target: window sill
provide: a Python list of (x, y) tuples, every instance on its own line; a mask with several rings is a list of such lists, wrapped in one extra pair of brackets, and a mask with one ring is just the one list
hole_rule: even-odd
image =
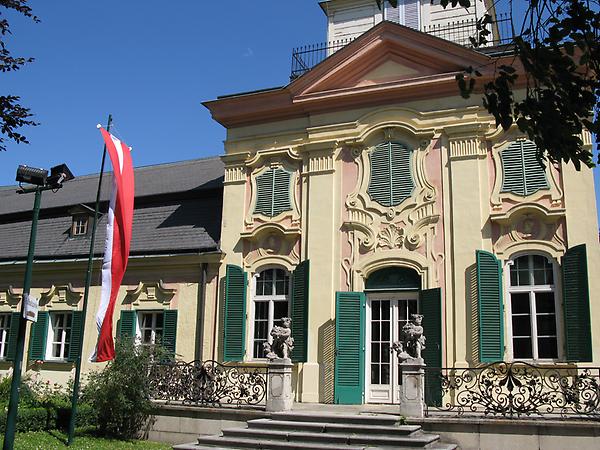
[(73, 368), (75, 363), (64, 359), (48, 359), (44, 360), (38, 360), (33, 362), (33, 365), (38, 367), (39, 369), (46, 370), (69, 370), (69, 371)]

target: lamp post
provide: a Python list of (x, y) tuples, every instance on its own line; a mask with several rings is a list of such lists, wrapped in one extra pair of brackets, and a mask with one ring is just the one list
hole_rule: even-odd
[[(23, 288), (23, 295), (21, 303), (21, 313), (17, 324), (18, 328), (12, 379), (5, 433), (4, 437), (3, 450), (12, 450), (14, 444), (20, 389), (26, 327), (27, 322), (25, 318), (25, 305), (30, 292), (37, 228), (42, 192), (46, 190), (56, 190), (61, 188), (63, 182), (73, 179), (73, 175), (66, 165), (64, 164), (52, 168), (48, 177), (48, 170), (28, 167), (21, 165), (17, 170), (16, 180), (21, 188), (16, 192), (20, 194), (35, 192), (32, 222)], [(24, 188), (21, 183), (26, 183), (32, 185)]]

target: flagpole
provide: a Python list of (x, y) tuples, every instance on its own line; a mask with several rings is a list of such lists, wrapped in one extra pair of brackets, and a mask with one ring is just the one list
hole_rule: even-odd
[[(69, 446), (73, 443), (74, 436), (78, 399), (79, 395), (81, 368), (85, 327), (87, 308), (92, 274), (94, 249), (98, 218), (103, 175), (107, 151), (106, 143), (104, 144), (95, 207), (89, 253), (82, 309), (82, 313), (83, 319), (81, 325), (81, 347), (75, 363), (75, 376), (73, 385), (71, 413), (69, 424), (67, 444)], [(110, 132), (112, 120), (112, 115), (109, 113), (106, 130)]]

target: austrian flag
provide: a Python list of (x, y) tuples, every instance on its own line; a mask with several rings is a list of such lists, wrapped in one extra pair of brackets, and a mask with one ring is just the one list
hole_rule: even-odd
[(110, 134), (105, 129), (100, 128), (113, 168), (113, 183), (109, 206), (104, 257), (102, 268), (102, 279), (101, 300), (96, 319), (99, 335), (95, 351), (90, 360), (97, 362), (102, 362), (114, 359), (115, 354), (112, 327), (114, 309), (120, 286), (127, 266), (129, 253), (132, 230), (134, 199), (134, 175), (130, 149), (126, 144)]

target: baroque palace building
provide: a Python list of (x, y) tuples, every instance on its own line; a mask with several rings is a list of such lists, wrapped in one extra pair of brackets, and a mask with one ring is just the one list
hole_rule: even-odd
[[(402, 2), (379, 10), (374, 0), (332, 0), (319, 2), (327, 18), (328, 45), (295, 51), (291, 82), (285, 87), (222, 97), (204, 104), (226, 129), (225, 156), (137, 169), (132, 253), (114, 320), (121, 334), (137, 335), (143, 342), (153, 342), (159, 335), (180, 360), (209, 359), (238, 364), (265, 364), (263, 344), (270, 339), (269, 330), (285, 316), (292, 317), (294, 384), (297, 402), (356, 403), (398, 403), (399, 366), (391, 346), (413, 313), (421, 313), (427, 342), (424, 356), (427, 367), (473, 367), (500, 360), (573, 367), (600, 363), (598, 280), (590, 270), (600, 266), (595, 198), (591, 169), (538, 163), (535, 145), (515, 129), (504, 133), (481, 105), (480, 95), (462, 99), (454, 76), (469, 66), (480, 69), (484, 80), (493, 74), (494, 66), (514, 61), (502, 52), (501, 20), (493, 22), (491, 45), (476, 50), (468, 46), (475, 22), (492, 4), (476, 0), (470, 9), (444, 8), (427, 0)], [(97, 176), (76, 178), (57, 193), (45, 195), (38, 233), (33, 294), (41, 299), (40, 319), (30, 330), (27, 369), (63, 383), (72, 375), (75, 352), (91, 353), (95, 340), (94, 317), (99, 299), (99, 275), (94, 278), (83, 344), (78, 334), (90, 221)], [(16, 195), (11, 187), (0, 190), (0, 371), (7, 373), (14, 343), (10, 321), (18, 309), (29, 228), (31, 199)], [(426, 390), (428, 403), (440, 402), (440, 382), (428, 376)], [(104, 240), (104, 217), (99, 223), (96, 252), (100, 257)], [(584, 143), (591, 149), (591, 137), (585, 132)]]
[[(585, 168), (579, 173), (570, 164), (540, 165), (534, 144), (516, 130), (503, 132), (481, 105), (480, 94), (466, 100), (459, 96), (455, 74), (467, 67), (479, 68), (485, 78), (491, 76), (495, 64), (512, 64), (513, 58), (502, 54), (499, 19), (492, 27), (493, 43), (479, 50), (468, 47), (467, 35), (474, 33), (474, 22), (463, 16), (466, 32), (449, 23), (465, 10), (441, 8), (438, 3), (401, 1), (399, 7), (379, 10), (374, 1), (336, 0), (319, 2), (328, 19), (328, 39), (345, 41), (294, 53), (293, 79), (286, 87), (224, 97), (206, 103), (214, 118), (227, 129), (221, 246), (224, 258), (220, 273), (225, 279), (223, 340), (219, 345), (225, 361), (262, 361), (262, 347), (272, 326), (285, 316), (293, 318), (296, 401), (331, 403), (396, 403), (399, 399), (399, 365), (391, 346), (412, 314), (421, 312), (427, 342), (423, 357), (428, 367), (473, 367), (487, 362), (523, 360), (543, 364), (582, 364), (600, 361), (598, 326), (591, 326), (600, 316), (600, 306), (594, 297), (600, 288), (587, 269), (599, 266), (598, 233), (592, 171)], [(437, 377), (427, 376), (426, 401), (439, 404), (441, 393)], [(479, 16), (489, 5), (477, 0), (467, 15)], [(591, 149), (591, 137), (586, 133), (583, 140)]]

